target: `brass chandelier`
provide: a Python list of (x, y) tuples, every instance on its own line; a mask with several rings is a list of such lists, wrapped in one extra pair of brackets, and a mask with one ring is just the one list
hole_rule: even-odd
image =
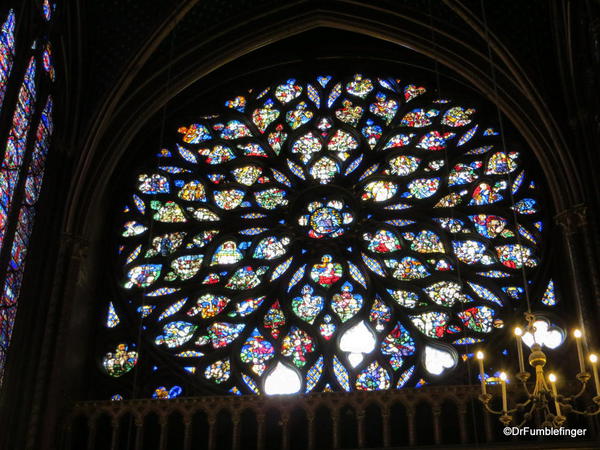
[[(568, 415), (594, 416), (600, 414), (600, 382), (598, 374), (598, 356), (593, 353), (588, 355), (587, 361), (591, 367), (595, 386), (595, 395), (592, 399), (592, 404), (583, 410), (577, 409), (575, 403), (587, 390), (591, 376), (587, 369), (582, 344), (583, 332), (579, 329), (575, 329), (572, 333), (576, 343), (579, 362), (579, 371), (575, 377), (579, 382), (578, 391), (571, 395), (559, 394), (557, 387), (558, 377), (553, 373), (547, 373), (543, 370), (547, 362), (546, 354), (542, 350), (542, 344), (536, 337), (536, 316), (529, 312), (525, 312), (525, 318), (528, 324), (523, 331), (519, 326), (514, 329), (518, 354), (519, 372), (515, 374), (515, 378), (521, 385), (524, 401), (515, 403), (512, 408), (508, 408), (507, 387), (508, 375), (504, 372), (500, 373), (502, 409), (498, 410), (493, 409), (490, 404), (494, 396), (487, 391), (487, 383), (484, 371), (484, 353), (480, 350), (476, 352), (481, 382), (481, 393), (478, 397), (488, 412), (500, 416), (499, 420), (506, 426), (513, 424), (519, 427), (530, 421), (535, 417), (543, 417), (541, 427), (561, 428), (566, 421)], [(529, 383), (531, 375), (525, 368), (523, 349), (523, 341), (525, 337), (533, 341), (530, 347), (531, 351), (528, 358), (528, 363), (534, 370), (534, 379)], [(513, 422), (518, 414), (522, 414), (522, 421), (518, 423)]]

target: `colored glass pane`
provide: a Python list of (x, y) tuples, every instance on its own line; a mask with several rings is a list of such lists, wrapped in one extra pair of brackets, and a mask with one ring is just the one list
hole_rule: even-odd
[(11, 209), (13, 198), (19, 179), (20, 171), (25, 155), (26, 141), (31, 119), (34, 112), (34, 105), (36, 97), (36, 87), (35, 82), (36, 66), (35, 59), (31, 58), (25, 74), (23, 82), (19, 90), (16, 108), (14, 112), (5, 150), (4, 158), (0, 167), (0, 248), (2, 248), (7, 224), (8, 215)]
[(301, 295), (292, 299), (292, 308), (295, 314), (303, 320), (312, 324), (317, 315), (320, 313), (324, 306), (324, 302), (323, 297), (317, 295), (313, 295), (314, 289), (309, 285), (305, 285), (301, 291)]
[(45, 48), (42, 55), (43, 66), (45, 71), (47, 72), (51, 80), (51, 81), (55, 81), (56, 76), (55, 71), (53, 59), (52, 48), (50, 43), (48, 43)]
[(260, 376), (263, 374), (266, 368), (266, 362), (273, 358), (275, 354), (274, 346), (267, 340), (255, 329), (242, 346), (240, 357), (241, 361), (250, 365), (253, 372)]
[(0, 30), (0, 112), (2, 108), (3, 101), (8, 84), (8, 80), (10, 76), (14, 57), (15, 55), (15, 41), (14, 36), (16, 19), (14, 10), (10, 10)]
[(106, 372), (113, 377), (120, 377), (133, 369), (137, 362), (138, 358), (138, 353), (135, 351), (130, 351), (128, 344), (117, 344), (115, 351), (106, 353), (102, 360), (102, 364)]

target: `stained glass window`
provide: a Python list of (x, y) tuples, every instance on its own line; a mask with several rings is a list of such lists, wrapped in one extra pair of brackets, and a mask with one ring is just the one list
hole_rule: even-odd
[[(220, 110), (179, 127), (180, 140), (160, 151), (155, 161), (136, 177), (119, 220), (119, 251), (114, 257), (122, 275), (120, 286), (122, 301), (112, 300), (103, 324), (121, 314), (138, 317), (150, 343), (185, 377), (192, 366), (207, 387), (225, 393), (283, 393), (390, 389), (423, 385), (455, 371), (465, 344), (490, 340), (500, 332), (509, 311), (523, 309), (525, 289), (533, 289), (541, 261), (543, 206), (539, 188), (531, 189), (530, 165), (521, 147), (505, 146), (499, 133), (483, 132), (491, 127), (484, 113), (450, 99), (440, 99), (426, 87), (358, 73), (342, 80), (324, 74), (307, 80), (291, 79), (224, 99)], [(554, 288), (545, 280), (539, 305), (554, 305)], [(123, 336), (124, 321), (104, 331)], [(132, 330), (128, 346), (138, 343)]]
[(27, 134), (30, 126), (30, 121), (33, 114), (36, 92), (35, 80), (36, 66), (35, 58), (31, 58), (18, 97), (17, 105), (14, 113), (2, 163), (0, 167), (0, 184), (2, 191), (0, 195), (0, 248), (2, 248), (7, 224), (7, 217), (10, 211), (15, 189), (19, 180), (19, 174), (25, 154)]
[(42, 7), (42, 9), (43, 15), (46, 21), (50, 21), (52, 19), (52, 15), (56, 5), (48, 0), (43, 0)]
[(51, 80), (51, 81), (55, 81), (55, 71), (53, 59), (52, 47), (50, 43), (47, 43), (42, 54), (42, 61), (44, 69), (48, 74)]
[(15, 47), (14, 33), (15, 29), (15, 12), (11, 9), (0, 31), (0, 110), (1, 112), (4, 97), (8, 84), (8, 80), (10, 75), (14, 57)]
[[(28, 168), (25, 183), (25, 195), (18, 214), (17, 223), (11, 248), (9, 261), (6, 271), (6, 276), (0, 299), (0, 310), (10, 313), (13, 321), (17, 306), (17, 301), (23, 277), (29, 241), (33, 227), (36, 210), (37, 202), (42, 184), (46, 158), (53, 129), (52, 115), (53, 103), (49, 97), (41, 115), (36, 134), (36, 139)], [(0, 331), (0, 351), (2, 355), (0, 359), (0, 374), (4, 366), (4, 357), (12, 332), (12, 322), (0, 320), (2, 327)]]

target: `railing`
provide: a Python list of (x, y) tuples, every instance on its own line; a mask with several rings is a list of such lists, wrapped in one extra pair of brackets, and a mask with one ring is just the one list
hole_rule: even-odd
[[(317, 393), (294, 396), (212, 396), (166, 400), (92, 401), (76, 403), (64, 427), (62, 448), (66, 450), (216, 450), (227, 449), (240, 450), (287, 449), (375, 448), (412, 447), (422, 445), (455, 445), (460, 448), (509, 439), (503, 437), (498, 419), (485, 413), (478, 399), (479, 391), (476, 386), (445, 386), (371, 392), (335, 393)], [(597, 423), (589, 422), (569, 427), (582, 426), (589, 430), (584, 438), (593, 440), (598, 437)]]

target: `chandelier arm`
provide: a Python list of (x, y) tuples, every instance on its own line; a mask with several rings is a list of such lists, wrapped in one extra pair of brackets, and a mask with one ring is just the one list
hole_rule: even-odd
[(531, 400), (532, 394), (533, 393), (529, 391), (528, 387), (526, 382), (522, 382), (522, 385), (524, 390), (527, 394), (527, 395)]
[[(585, 379), (579, 379), (581, 386), (580, 390), (575, 395), (567, 396), (560, 396), (558, 397), (562, 397), (562, 401), (569, 403), (571, 403), (575, 400), (579, 398), (586, 392), (587, 388), (587, 380)], [(561, 401), (561, 405), (565, 405), (562, 403)]]
[(574, 400), (577, 399), (582, 396), (585, 392), (587, 388), (587, 380), (582, 380), (584, 381), (580, 381), (581, 385), (581, 387), (578, 393), (573, 396), (567, 398)]
[(599, 407), (594, 411), (580, 411), (576, 409), (571, 409), (571, 412), (579, 415), (590, 416), (595, 416), (599, 414), (600, 414), (600, 407)]
[(524, 414), (524, 416), (523, 420), (519, 425), (520, 428), (522, 426), (529, 421), (532, 415), (535, 408), (535, 404), (533, 404), (528, 412)]
[[(529, 399), (526, 402), (522, 403), (517, 403), (514, 408), (508, 410), (507, 409), (506, 414), (510, 415), (516, 412), (518, 412), (522, 410), (528, 406), (531, 402), (533, 400)], [(500, 415), (505, 414), (505, 412), (503, 411), (497, 411), (489, 407), (487, 403), (484, 403), (484, 406), (487, 411), (488, 412), (493, 414)]]
[(532, 402), (532, 399), (530, 398), (526, 401), (521, 403), (517, 403), (512, 411), (521, 410), (523, 409)]
[(497, 415), (500, 415), (504, 413), (503, 411), (498, 411), (493, 409), (489, 407), (488, 403), (484, 403), (484, 408), (485, 408), (487, 412)]

